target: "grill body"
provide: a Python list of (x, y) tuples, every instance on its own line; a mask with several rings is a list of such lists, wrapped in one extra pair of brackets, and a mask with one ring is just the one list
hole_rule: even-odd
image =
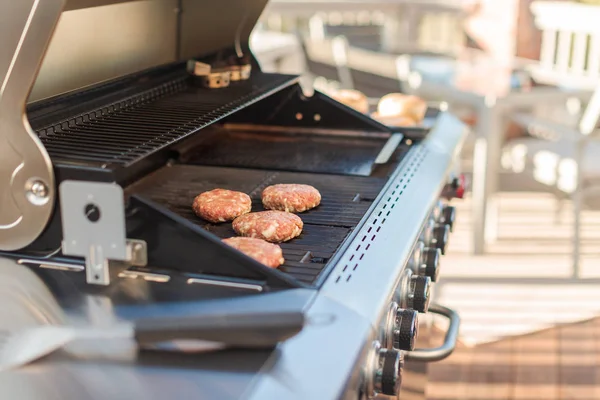
[[(454, 116), (437, 110), (432, 130), (422, 141), (403, 140), (401, 131), (388, 128), (318, 92), (306, 98), (294, 76), (262, 73), (248, 46), (250, 32), (266, 1), (227, 0), (216, 2), (188, 0), (115, 1), (109, 0), (71, 0), (66, 3), (63, 33), (55, 37), (27, 110), (28, 120), (52, 162), (57, 195), (50, 221), (39, 237), (26, 248), (0, 253), (0, 272), (20, 290), (0, 292), (30, 323), (74, 323), (92, 326), (144, 317), (191, 316), (206, 314), (301, 311), (308, 322), (298, 335), (270, 350), (250, 351), (230, 350), (200, 355), (175, 346), (137, 353), (130, 343), (105, 343), (50, 357), (39, 362), (40, 375), (18, 370), (2, 390), (24, 399), (72, 398), (271, 399), (372, 399), (377, 375), (373, 344), (385, 341), (390, 302), (406, 303), (411, 291), (406, 282), (418, 272), (411, 263), (421, 242), (426, 240), (436, 205), (454, 169), (454, 163), (467, 131)], [(229, 224), (213, 225), (193, 215), (190, 204), (198, 193), (218, 187), (243, 191), (252, 196), (254, 212), (261, 210), (260, 195), (263, 188), (274, 183), (306, 183), (321, 190), (322, 205), (301, 215), (306, 228), (300, 237), (282, 245), (286, 262), (280, 269), (270, 269), (223, 244), (220, 239), (234, 235)], [(82, 257), (67, 253), (64, 221), (86, 210), (65, 209), (60, 185), (66, 182), (108, 184), (123, 190), (112, 209), (98, 208), (100, 215), (122, 215), (125, 239), (145, 244), (144, 266), (110, 261), (110, 285), (93, 285), (85, 278), (90, 266)], [(124, 64), (108, 70), (98, 54), (84, 60), (85, 51), (66, 54), (71, 63), (61, 61), (59, 49), (69, 37), (82, 50), (81, 39), (95, 44), (111, 35), (103, 30), (95, 37), (77, 33), (73, 21), (92, 26), (122, 15), (131, 25), (115, 32), (131, 31), (133, 36), (123, 35), (123, 48), (111, 37), (107, 58), (115, 62), (123, 55)], [(241, 52), (249, 56), (253, 76), (219, 90), (206, 89), (185, 71), (188, 57), (215, 64)], [(150, 43), (141, 51), (138, 34), (153, 29), (152, 21), (164, 14), (156, 29), (167, 43)], [(99, 231), (81, 229), (75, 241), (93, 238)], [(85, 73), (63, 71), (79, 59)], [(95, 193), (74, 193), (81, 198)]]

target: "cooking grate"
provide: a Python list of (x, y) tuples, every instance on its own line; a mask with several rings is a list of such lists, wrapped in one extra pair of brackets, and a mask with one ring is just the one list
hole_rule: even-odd
[(278, 172), (274, 171), (180, 165), (176, 165), (160, 169), (127, 189), (127, 193), (142, 195), (164, 206), (222, 238), (235, 236), (230, 223), (220, 224), (211, 224), (195, 216), (191, 208), (192, 201), (196, 195), (204, 191), (220, 188), (243, 191), (251, 195), (253, 202), (253, 211), (261, 211), (260, 196), (263, 188), (271, 184), (280, 183), (299, 183), (310, 184), (319, 189), (322, 195), (322, 203), (318, 208), (299, 214), (305, 225), (301, 236), (287, 243), (281, 244), (286, 262), (279, 270), (289, 273), (302, 282), (313, 283), (349, 233), (359, 222), (385, 183), (387, 178), (371, 178), (301, 173)]
[(191, 79), (180, 78), (171, 83), (163, 84), (153, 89), (71, 119), (38, 129), (38, 133), (46, 149), (54, 161), (73, 161), (98, 164), (116, 168), (126, 167), (147, 156), (166, 147), (230, 114), (247, 105), (264, 98), (280, 88), (293, 83), (297, 79), (286, 75), (255, 73), (251, 80), (234, 82), (227, 88), (213, 90), (194, 85)]

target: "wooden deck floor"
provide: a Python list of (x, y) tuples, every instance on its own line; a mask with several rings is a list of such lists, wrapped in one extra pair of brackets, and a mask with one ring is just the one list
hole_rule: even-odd
[[(524, 400), (583, 399), (600, 399), (600, 318), (594, 318), (600, 314), (600, 281), (572, 282), (569, 278), (571, 271), (569, 239), (571, 235), (569, 220), (569, 204), (564, 208), (562, 223), (554, 224), (554, 198), (547, 193), (502, 193), (500, 197), (500, 225), (498, 241), (490, 246), (488, 255), (475, 257), (470, 254), (470, 200), (457, 202), (458, 217), (448, 254), (443, 260), (441, 282), (435, 287), (435, 300), (456, 309), (462, 316), (461, 335), (462, 343), (452, 356), (442, 362), (430, 364), (427, 399), (493, 400), (500, 399)], [(582, 263), (583, 277), (600, 278), (600, 211), (587, 211), (584, 216), (584, 250), (586, 254)]]
[(600, 398), (600, 334), (600, 318), (586, 321), (558, 326), (526, 335), (505, 338), (498, 341), (470, 347), (463, 345), (447, 360), (430, 366), (427, 393), (428, 400), (506, 400), (553, 400), (572, 399), (591, 400)]

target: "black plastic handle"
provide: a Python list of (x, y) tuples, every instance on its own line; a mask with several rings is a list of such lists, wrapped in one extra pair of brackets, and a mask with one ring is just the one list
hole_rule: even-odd
[(406, 353), (405, 359), (410, 360), (416, 360), (424, 362), (433, 362), (442, 360), (448, 357), (454, 350), (457, 343), (460, 324), (460, 316), (453, 310), (438, 304), (431, 304), (428, 311), (448, 318), (450, 322), (448, 329), (445, 336), (444, 342), (441, 347), (430, 349), (418, 349)]
[(198, 340), (222, 343), (225, 347), (248, 348), (273, 348), (280, 342), (288, 339), (299, 333), (303, 328), (305, 321), (304, 315), (300, 312), (279, 312), (277, 313), (257, 313), (206, 315), (200, 315), (191, 317), (157, 318), (151, 318), (139, 319), (135, 321), (135, 339), (141, 344), (148, 344), (187, 339)]

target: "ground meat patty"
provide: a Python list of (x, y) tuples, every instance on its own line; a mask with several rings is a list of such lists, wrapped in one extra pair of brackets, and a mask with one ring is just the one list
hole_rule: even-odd
[(241, 215), (251, 212), (251, 199), (247, 194), (240, 192), (223, 189), (215, 189), (200, 194), (194, 200), (192, 207), (196, 215), (210, 222), (215, 223), (230, 221)]
[(297, 215), (281, 211), (263, 211), (247, 214), (236, 218), (233, 222), (233, 228), (238, 235), (243, 236), (263, 239), (269, 242), (277, 243), (288, 241), (298, 236), (302, 232), (303, 222)]
[(223, 239), (223, 242), (235, 248), (248, 256), (265, 265), (272, 268), (276, 268), (285, 262), (284, 261), (282, 250), (278, 245), (270, 243), (258, 238), (242, 237), (231, 237), (233, 238)]
[(321, 200), (321, 196), (318, 190), (310, 185), (298, 184), (277, 184), (265, 188), (262, 194), (262, 200), (263, 206), (267, 209), (291, 212), (303, 212), (319, 205)]

